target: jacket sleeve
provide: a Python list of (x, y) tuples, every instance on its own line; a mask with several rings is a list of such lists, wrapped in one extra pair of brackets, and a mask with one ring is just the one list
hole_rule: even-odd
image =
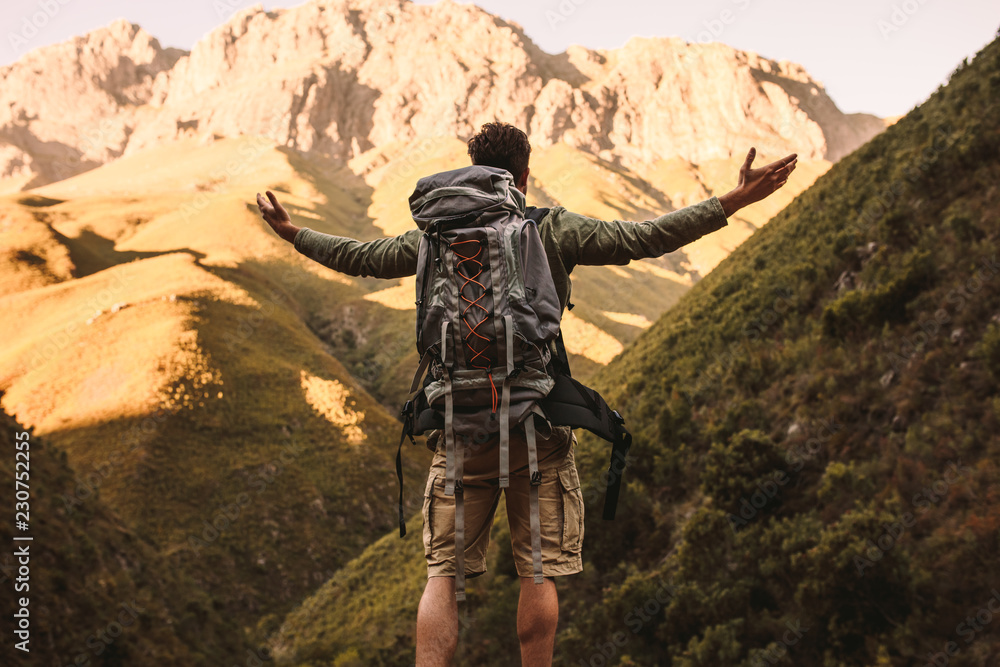
[(382, 238), (363, 243), (350, 238), (326, 234), (304, 227), (295, 234), (293, 245), (298, 252), (331, 269), (353, 276), (385, 278), (397, 278), (416, 275), (418, 241), (422, 233), (419, 229), (410, 230), (398, 236)]
[(553, 220), (563, 259), (569, 265), (624, 265), (633, 260), (660, 256), (673, 251), (727, 225), (727, 219), (722, 206), (717, 197), (713, 196), (705, 201), (674, 211), (645, 222), (603, 221), (562, 210)]

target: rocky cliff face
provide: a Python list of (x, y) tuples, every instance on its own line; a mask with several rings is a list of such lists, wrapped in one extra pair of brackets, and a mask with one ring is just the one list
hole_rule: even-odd
[(171, 69), (184, 52), (177, 49), (162, 49), (157, 40), (137, 26), (121, 19), (103, 28), (65, 42), (31, 51), (12, 65), (0, 68), (0, 179), (10, 179), (24, 190), (86, 171), (121, 156), (137, 123), (136, 112), (148, 102), (156, 75)]
[(762, 154), (796, 152), (802, 157), (836, 161), (883, 129), (883, 121), (871, 115), (841, 113), (822, 88), (799, 64), (771, 60), (718, 43), (692, 45), (677, 38), (633, 39), (620, 49), (605, 51), (573, 47), (559, 55), (545, 54), (516, 26), (473, 6), (445, 1), (429, 7), (400, 0), (316, 0), (291, 9), (266, 12), (259, 5), (239, 12), (196, 44), (190, 53), (165, 48), (138, 26), (121, 21), (68, 42), (38, 49), (0, 71), (0, 178), (8, 178), (6, 190), (33, 187), (84, 171), (111, 160), (191, 133), (209, 139), (245, 134), (270, 136), (279, 143), (341, 162), (387, 142), (439, 135), (469, 138), (482, 123), (497, 117), (527, 129), (534, 145), (544, 147), (561, 141), (624, 165), (675, 155), (692, 162), (744, 152), (753, 143)]

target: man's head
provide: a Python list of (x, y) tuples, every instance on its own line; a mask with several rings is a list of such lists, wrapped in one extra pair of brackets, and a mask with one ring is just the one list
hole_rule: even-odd
[(528, 165), (531, 148), (526, 134), (515, 126), (501, 122), (491, 122), (483, 125), (479, 132), (468, 141), (468, 152), (473, 164), (505, 169), (512, 174), (517, 188), (527, 194)]

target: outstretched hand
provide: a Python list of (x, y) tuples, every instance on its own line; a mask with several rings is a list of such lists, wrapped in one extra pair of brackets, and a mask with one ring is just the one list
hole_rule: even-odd
[[(785, 185), (791, 173), (795, 169), (797, 162), (797, 153), (791, 154), (765, 166), (754, 169), (752, 164), (756, 156), (755, 148), (751, 147), (746, 159), (739, 172), (738, 183), (735, 189), (725, 195), (724, 208), (731, 209), (726, 211), (727, 218), (738, 209), (763, 199)], [(719, 201), (724, 201), (722, 196)]]
[(747, 203), (758, 201), (768, 196), (786, 183), (797, 162), (797, 154), (793, 153), (786, 157), (771, 163), (761, 168), (753, 169), (751, 167), (756, 155), (754, 147), (749, 150), (746, 160), (739, 173), (739, 179), (737, 187), (743, 188), (748, 199)]
[(299, 228), (291, 223), (290, 216), (271, 191), (266, 190), (267, 200), (259, 193), (256, 194), (257, 203), (263, 218), (280, 237), (287, 241), (292, 242)]

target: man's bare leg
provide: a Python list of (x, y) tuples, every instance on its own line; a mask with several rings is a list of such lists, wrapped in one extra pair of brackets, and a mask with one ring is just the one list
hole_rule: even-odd
[(458, 617), (455, 593), (454, 577), (429, 577), (418, 607), (417, 624), (416, 667), (450, 667), (456, 649), (458, 637)]
[(521, 648), (522, 667), (550, 667), (552, 662), (555, 635), (558, 621), (558, 599), (555, 583), (552, 577), (545, 578), (543, 584), (536, 585), (531, 577), (522, 577), (517, 620), (517, 630)]

